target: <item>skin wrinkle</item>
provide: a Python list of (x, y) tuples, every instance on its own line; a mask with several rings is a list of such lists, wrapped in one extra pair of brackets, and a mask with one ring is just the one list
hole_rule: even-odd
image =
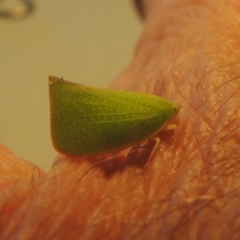
[[(147, 6), (145, 29), (139, 43), (133, 62), (125, 72), (112, 84), (113, 88), (141, 91), (157, 94), (183, 105), (181, 111), (175, 122), (178, 127), (176, 136), (170, 133), (160, 133), (162, 142), (155, 157), (151, 161), (146, 169), (135, 160), (133, 166), (125, 161), (128, 150), (115, 154), (110, 154), (114, 159), (100, 164), (94, 168), (78, 182), (79, 178), (86, 172), (93, 163), (102, 158), (72, 158), (61, 156), (50, 172), (44, 175), (40, 170), (40, 178), (32, 178), (34, 166), (23, 161), (20, 167), (13, 164), (8, 172), (16, 172), (15, 176), (7, 174), (6, 185), (1, 185), (0, 195), (1, 211), (0, 239), (93, 239), (97, 238), (109, 239), (240, 239), (239, 196), (239, 141), (239, 94), (240, 60), (238, 35), (239, 17), (234, 7), (221, 1), (210, 2), (215, 8), (200, 7), (203, 1), (196, 1), (199, 5), (194, 7), (195, 19), (193, 14), (189, 15), (191, 8), (187, 5), (183, 6), (185, 1), (178, 1), (181, 9), (166, 10), (166, 4), (174, 4), (155, 0), (153, 5)], [(0, 159), (9, 159), (8, 167), (12, 161), (21, 161), (9, 153)], [(24, 176), (22, 165), (26, 172)]]

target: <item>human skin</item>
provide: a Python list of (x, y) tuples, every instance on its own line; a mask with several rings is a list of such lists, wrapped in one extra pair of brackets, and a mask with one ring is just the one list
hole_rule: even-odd
[[(144, 155), (137, 155), (130, 161), (125, 161), (129, 150), (100, 157), (84, 158), (73, 158), (59, 155), (49, 173), (45, 173), (30, 163), (16, 157), (3, 146), (0, 150), (0, 169), (1, 173), (0, 190), (0, 208), (1, 212), (0, 239), (154, 239), (240, 239), (240, 209), (239, 205), (240, 191), (240, 167), (239, 163), (240, 157), (240, 116), (239, 112), (240, 92), (240, 41), (239, 20), (240, 4), (236, 1), (210, 0), (146, 0), (143, 5), (145, 10), (144, 29), (139, 41), (131, 65), (111, 84), (112, 88), (146, 92), (162, 96), (182, 105), (182, 109), (174, 122), (177, 126), (177, 132), (170, 131), (160, 134), (161, 143), (152, 159), (146, 163)], [(96, 165), (81, 179), (92, 164), (103, 159), (107, 160)], [(143, 152), (148, 149), (139, 149)]]

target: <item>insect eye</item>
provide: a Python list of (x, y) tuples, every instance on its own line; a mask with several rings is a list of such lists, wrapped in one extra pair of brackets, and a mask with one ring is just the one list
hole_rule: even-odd
[(173, 112), (177, 114), (179, 112), (180, 108), (180, 106), (176, 105), (173, 107)]

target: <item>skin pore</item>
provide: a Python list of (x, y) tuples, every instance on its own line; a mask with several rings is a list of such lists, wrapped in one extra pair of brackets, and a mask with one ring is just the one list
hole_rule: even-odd
[[(240, 14), (240, 5), (238, 1), (208, 0), (144, 0), (144, 17), (143, 30), (132, 61), (128, 68), (112, 83), (111, 88), (146, 92), (162, 96), (181, 105), (182, 109), (174, 122), (177, 126), (176, 134), (169, 132), (159, 134), (161, 142), (156, 153), (146, 167), (144, 154), (133, 157), (132, 161), (126, 161), (129, 150), (91, 158), (74, 158), (59, 156), (48, 174), (26, 161), (18, 158), (3, 146), (0, 147), (0, 208), (1, 214), (0, 239), (154, 239), (240, 239), (240, 211), (239, 206), (240, 188), (240, 147), (240, 115), (239, 111), (240, 93), (240, 34), (239, 30)], [(107, 159), (107, 160), (95, 166), (85, 176), (81, 178), (93, 163)]]

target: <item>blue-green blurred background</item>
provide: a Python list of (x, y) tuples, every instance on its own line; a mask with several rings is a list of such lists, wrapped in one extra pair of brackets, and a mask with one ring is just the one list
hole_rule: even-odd
[(0, 142), (9, 148), (18, 156), (29, 160), (45, 170), (50, 168), (56, 155), (51, 143), (49, 125), (48, 75), (58, 76), (68, 80), (99, 87), (107, 87), (114, 78), (124, 70), (132, 58), (135, 47), (142, 28), (142, 24), (131, 2), (119, 0), (111, 1), (107, 0), (95, 1), (84, 0), (78, 1), (41, 0), (33, 2), (37, 5), (35, 12), (27, 18), (20, 20), (0, 19), (1, 36), (0, 41), (0, 72), (1, 76), (0, 99)]

